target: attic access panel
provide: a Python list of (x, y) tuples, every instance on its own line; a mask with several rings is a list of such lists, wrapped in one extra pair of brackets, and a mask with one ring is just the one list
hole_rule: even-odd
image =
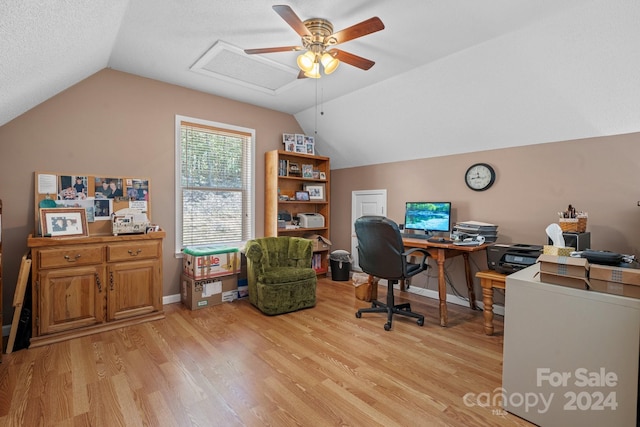
[(246, 55), (243, 50), (222, 41), (217, 41), (190, 69), (191, 71), (273, 95), (286, 91), (300, 84), (304, 79), (298, 79), (299, 70), (268, 59), (258, 55)]

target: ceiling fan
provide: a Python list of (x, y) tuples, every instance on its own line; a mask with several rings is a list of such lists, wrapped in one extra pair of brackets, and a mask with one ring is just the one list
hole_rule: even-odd
[(313, 18), (302, 21), (288, 5), (274, 5), (273, 9), (300, 35), (302, 46), (287, 46), (267, 48), (245, 49), (246, 54), (258, 54), (307, 50), (297, 58), (297, 62), (301, 71), (298, 78), (308, 77), (313, 78), (320, 78), (320, 66), (321, 64), (325, 74), (331, 74), (338, 66), (341, 61), (364, 70), (370, 69), (376, 62), (333, 47), (333, 46), (385, 29), (384, 25), (378, 17), (374, 17), (342, 30), (334, 33), (332, 24), (328, 20), (320, 18)]

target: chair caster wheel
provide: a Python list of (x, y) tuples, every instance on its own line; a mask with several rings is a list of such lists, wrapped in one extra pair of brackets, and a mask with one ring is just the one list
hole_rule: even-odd
[(361, 318), (362, 314), (360, 312), (356, 312), (355, 314), (356, 318)]
[(418, 318), (417, 323), (419, 326), (423, 326), (424, 324), (424, 319), (419, 319)]
[(392, 323), (389, 322), (385, 323), (384, 328), (386, 331), (390, 331), (391, 329), (391, 324)]

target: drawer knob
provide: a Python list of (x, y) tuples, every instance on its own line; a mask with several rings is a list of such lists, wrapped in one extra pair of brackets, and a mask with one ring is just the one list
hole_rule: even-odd
[(68, 261), (69, 262), (76, 262), (81, 256), (80, 254), (76, 254), (74, 258), (69, 257), (71, 256), (66, 255), (65, 254), (64, 259)]
[(143, 251), (141, 250), (143, 249), (138, 249), (134, 251), (132, 250), (128, 250), (128, 253), (132, 256), (136, 256)]

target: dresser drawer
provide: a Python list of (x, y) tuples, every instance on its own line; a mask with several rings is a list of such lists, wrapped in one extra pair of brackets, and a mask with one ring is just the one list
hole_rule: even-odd
[(98, 264), (103, 262), (104, 254), (104, 246), (100, 245), (89, 245), (87, 246), (79, 246), (64, 248), (54, 248), (42, 249), (38, 251), (38, 265), (40, 269), (55, 268), (85, 265)]
[(141, 241), (137, 242), (130, 242), (107, 245), (107, 261), (111, 262), (118, 261), (128, 261), (138, 259), (158, 258), (160, 254), (160, 242), (156, 241)]

